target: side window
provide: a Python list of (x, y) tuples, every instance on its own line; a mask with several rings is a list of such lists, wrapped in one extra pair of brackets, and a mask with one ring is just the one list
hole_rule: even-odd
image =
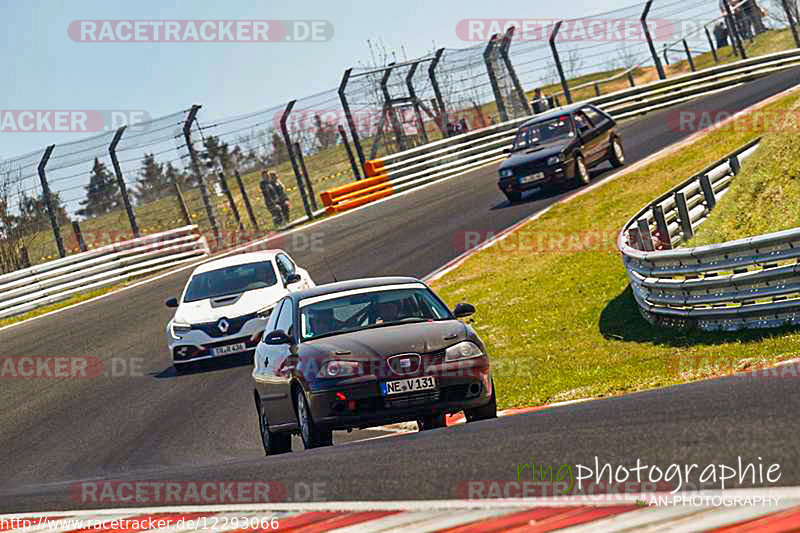
[(290, 299), (286, 299), (278, 316), (275, 328), (283, 330), (290, 335), (292, 334), (291, 329), (293, 321), (293, 306)]
[(592, 128), (592, 123), (582, 111), (579, 111), (575, 113), (574, 117), (576, 125), (579, 131), (585, 128)]
[(606, 118), (596, 110), (590, 107), (586, 107), (581, 110), (585, 115), (591, 122), (594, 127), (597, 127), (603, 124), (606, 120)]

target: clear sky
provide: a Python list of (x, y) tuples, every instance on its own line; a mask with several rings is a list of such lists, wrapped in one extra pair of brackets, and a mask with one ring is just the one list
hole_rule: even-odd
[[(171, 1), (138, 0), (122, 2), (93, 0), (53, 1), (0, 0), (0, 15), (6, 35), (0, 65), (4, 83), (0, 83), (0, 110), (86, 109), (91, 110), (144, 110), (153, 118), (186, 108), (195, 103), (203, 104), (206, 117), (218, 117), (263, 109), (337, 86), (344, 68), (370, 62), (367, 40), (381, 39), (389, 49), (404, 47), (409, 58), (425, 54), (435, 47), (461, 48), (470, 45), (456, 36), (456, 23), (465, 18), (572, 18), (638, 4), (639, 0), (494, 0), (408, 0), (399, 3), (374, 0), (345, 2), (323, 1)], [(229, 43), (84, 43), (71, 40), (67, 30), (73, 20), (265, 19), (270, 20), (313, 19), (330, 21), (336, 33), (329, 42)], [(0, 159), (36, 150), (48, 144), (77, 140), (88, 135), (77, 133), (5, 132), (0, 132)]]

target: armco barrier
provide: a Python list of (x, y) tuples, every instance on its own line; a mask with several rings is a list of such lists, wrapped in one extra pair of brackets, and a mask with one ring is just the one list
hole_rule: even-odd
[[(505, 158), (504, 149), (510, 146), (517, 126), (532, 117), (523, 117), (424, 145), (366, 163), (365, 170), (370, 179), (323, 192), (321, 198), (328, 212), (341, 212), (387, 196), (468, 171)], [(584, 101), (601, 107), (619, 121), (630, 118), (730, 88), (745, 82), (800, 65), (800, 50), (791, 50), (736, 62), (674, 77), (619, 91)]]
[(77, 293), (115, 284), (130, 278), (148, 274), (194, 260), (209, 253), (209, 249), (204, 237), (199, 234), (197, 226), (192, 225), (173, 230), (113, 244), (6, 274), (0, 276), (0, 318), (12, 316), (61, 301)]
[(756, 140), (658, 198), (634, 216), (625, 226), (618, 243), (631, 284), (633, 295), (643, 316), (652, 324), (707, 330), (732, 330), (781, 326), (800, 322), (800, 228), (690, 249), (671, 249), (693, 235), (695, 228), (705, 220), (738, 172), (742, 161), (751, 156), (757, 148)]

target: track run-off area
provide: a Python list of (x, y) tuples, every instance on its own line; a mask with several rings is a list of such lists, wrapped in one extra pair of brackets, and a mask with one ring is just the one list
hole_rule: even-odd
[[(735, 376), (613, 398), (556, 407), (428, 432), (396, 435), (377, 429), (334, 434), (334, 447), (305, 451), (297, 440), (292, 454), (264, 458), (252, 398), (251, 367), (247, 361), (216, 362), (187, 375), (175, 376), (165, 344), (164, 328), (171, 315), (163, 300), (178, 295), (190, 272), (183, 270), (75, 307), (0, 331), (0, 356), (75, 356), (95, 358), (114, 373), (83, 379), (3, 379), (0, 388), (0, 451), (0, 512), (33, 512), (119, 506), (76, 499), (74, 485), (89, 480), (225, 480), (278, 482), (288, 488), (290, 501), (296, 487), (319, 488), (318, 500), (334, 501), (455, 499), (469, 480), (509, 480), (516, 477), (516, 467), (533, 457), (544, 465), (593, 464), (595, 456), (612, 465), (627, 464), (635, 457), (648, 464), (737, 464), (737, 456), (762, 457), (764, 464), (780, 463), (782, 476), (774, 486), (800, 486), (800, 459), (795, 438), (800, 432), (800, 380)], [(391, 275), (426, 276), (462, 253), (453, 238), (462, 231), (500, 232), (576, 191), (532, 195), (511, 206), (497, 188), (495, 164), (299, 229), (269, 244), (288, 250), (319, 284), (338, 279)], [(669, 127), (665, 116), (680, 106), (621, 124), (628, 164), (635, 163), (691, 135)], [(682, 105), (688, 109), (741, 110), (798, 84), (800, 70), (792, 69)], [(608, 178), (613, 172), (604, 165), (594, 173), (594, 183)]]

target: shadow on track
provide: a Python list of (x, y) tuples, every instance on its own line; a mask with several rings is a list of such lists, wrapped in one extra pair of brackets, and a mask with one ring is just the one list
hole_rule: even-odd
[[(512, 203), (507, 200), (503, 201), (494, 205), (490, 209), (491, 211), (510, 208), (567, 194), (580, 189), (584, 187), (569, 183), (565, 184), (547, 187), (534, 190), (524, 193), (522, 199), (516, 202)], [(598, 179), (609, 173), (614, 169), (604, 164), (599, 168), (595, 168), (590, 171), (591, 186)]]
[(625, 290), (607, 304), (601, 313), (599, 321), (599, 330), (604, 337), (625, 342), (644, 342), (675, 347), (683, 347), (697, 345), (720, 345), (735, 342), (745, 343), (762, 341), (774, 337), (780, 337), (789, 333), (798, 333), (800, 327), (789, 327), (759, 330), (746, 330), (731, 332), (707, 332), (697, 329), (681, 329), (650, 325), (641, 315), (629, 284)]
[(243, 366), (252, 366), (253, 362), (252, 355), (242, 354), (243, 355), (230, 356), (218, 359), (201, 360), (191, 364), (191, 366), (179, 372), (176, 371), (174, 366), (170, 366), (158, 372), (151, 372), (150, 375), (157, 379), (170, 379), (179, 378), (192, 375), (227, 370)]

